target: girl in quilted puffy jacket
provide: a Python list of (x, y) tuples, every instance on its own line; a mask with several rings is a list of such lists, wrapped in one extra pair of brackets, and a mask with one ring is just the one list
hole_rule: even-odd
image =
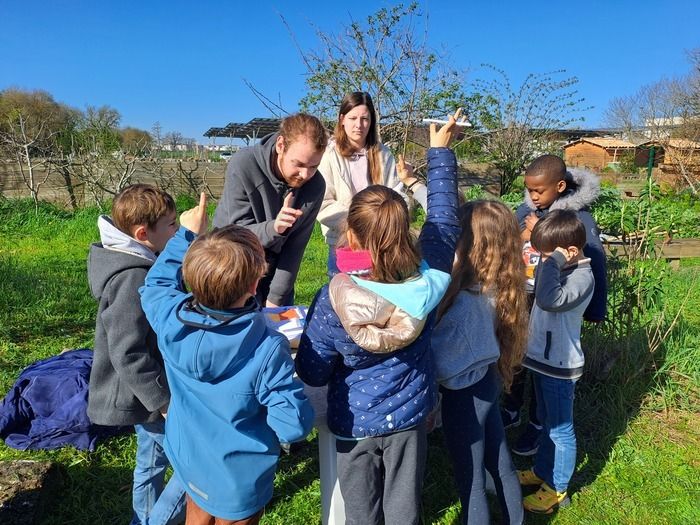
[(296, 370), (302, 380), (313, 387), (328, 384), (327, 425), (336, 438), (338, 480), (344, 501), (347, 524), (415, 524), (419, 522), (422, 484), (427, 450), (427, 418), (437, 403), (436, 381), (431, 351), (431, 335), (436, 309), (448, 285), (459, 228), (457, 214), (457, 168), (455, 156), (447, 147), (455, 129), (459, 111), (439, 131), (431, 127), (431, 147), (428, 152), (428, 207), (426, 220), (416, 246), (410, 230), (409, 215), (405, 200), (396, 192), (384, 186), (371, 186), (353, 196), (347, 219), (347, 248), (336, 251), (340, 273), (318, 292), (309, 310), (307, 326), (296, 359)]
[(461, 234), (457, 246), (451, 284), (438, 310), (439, 320), (431, 336), (437, 376), (442, 396), (442, 414), (443, 430), (462, 506), (462, 524), (491, 523), (485, 491), (485, 471), (493, 476), (500, 504), (503, 523), (520, 524), (524, 518), (520, 486), (507, 445), (498, 403), (501, 385), (508, 389), (512, 381), (514, 369), (522, 362), (527, 335), (527, 320), (524, 265), (520, 253), (520, 233), (514, 213), (502, 203), (495, 201), (473, 201), (460, 208)]

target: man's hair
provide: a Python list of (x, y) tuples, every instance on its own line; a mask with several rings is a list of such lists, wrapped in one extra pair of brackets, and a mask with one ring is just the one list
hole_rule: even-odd
[(586, 243), (586, 233), (585, 226), (574, 211), (570, 210), (553, 210), (544, 217), (536, 222), (535, 226), (532, 231), (530, 241), (537, 251), (551, 253), (558, 247), (566, 248), (573, 245), (581, 250)]
[(117, 228), (124, 233), (131, 236), (135, 226), (145, 225), (149, 228), (154, 228), (159, 219), (176, 210), (175, 201), (167, 192), (148, 184), (133, 184), (123, 189), (115, 198), (112, 205), (112, 221)]
[(229, 225), (200, 236), (193, 242), (186, 254), (183, 263), (183, 277), (196, 301), (203, 306), (219, 310), (230, 308), (247, 293), (255, 282), (264, 274), (266, 267), (264, 251), (257, 237), (248, 229), (235, 225)]
[(361, 248), (370, 252), (373, 267), (371, 277), (375, 281), (389, 283), (401, 282), (415, 274), (421, 259), (414, 237), (410, 229), (409, 213), (405, 200), (395, 191), (384, 186), (372, 185), (357, 193), (352, 199), (347, 216), (347, 226), (355, 235)]
[(319, 119), (311, 115), (303, 113), (297, 113), (282, 120), (279, 133), (284, 139), (285, 151), (296, 141), (304, 137), (308, 139), (315, 147), (315, 151), (321, 151), (326, 148), (328, 140), (327, 132), (323, 125)]
[(546, 178), (549, 183), (556, 183), (565, 179), (566, 173), (566, 166), (562, 158), (555, 155), (543, 155), (537, 158), (527, 167), (525, 176), (542, 176)]

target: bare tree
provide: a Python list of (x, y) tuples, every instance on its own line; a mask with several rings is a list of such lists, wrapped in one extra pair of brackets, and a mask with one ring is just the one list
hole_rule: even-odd
[(3, 147), (15, 160), (24, 184), (29, 191), (35, 205), (35, 209), (38, 214), (40, 187), (46, 183), (51, 174), (51, 164), (47, 159), (50, 154), (49, 142), (56, 132), (47, 131), (45, 122), (32, 122), (31, 118), (24, 114), (21, 110), (17, 110), (7, 121), (0, 132), (0, 143)]
[(555, 153), (558, 147), (555, 141), (554, 132), (584, 119), (580, 114), (588, 108), (583, 106), (584, 100), (575, 89), (578, 79), (574, 77), (567, 77), (564, 69), (547, 73), (530, 73), (519, 86), (514, 87), (504, 71), (489, 65), (484, 65), (485, 70), (490, 73), (489, 78), (479, 78), (473, 82), (471, 95), (467, 98), (466, 111), (475, 127), (486, 159), (492, 162), (501, 173), (500, 182), (500, 195), (508, 193), (517, 177), (522, 173), (529, 162), (542, 153)]
[(662, 169), (678, 175), (694, 194), (700, 189), (700, 118), (698, 101), (700, 85), (697, 68), (689, 76), (661, 80), (644, 86), (632, 95), (616, 98), (611, 101), (606, 114), (606, 118), (609, 124), (626, 129), (631, 140), (648, 140), (660, 146), (664, 152)]
[[(461, 98), (462, 75), (449, 67), (444, 58), (431, 50), (428, 44), (427, 18), (419, 10), (415, 2), (405, 6), (401, 4), (387, 8), (382, 8), (360, 21), (351, 18), (349, 23), (335, 34), (317, 28), (318, 48), (306, 51), (296, 44), (307, 71), (306, 78), (308, 93), (300, 102), (301, 108), (318, 115), (330, 122), (335, 121), (341, 100), (347, 92), (366, 91), (372, 96), (377, 114), (382, 141), (394, 144), (403, 153), (411, 139), (411, 130), (426, 117), (444, 116), (453, 112)], [(284, 20), (294, 39), (294, 32)]]

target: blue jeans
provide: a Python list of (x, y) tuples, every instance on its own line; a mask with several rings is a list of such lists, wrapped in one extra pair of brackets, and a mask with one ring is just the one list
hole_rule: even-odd
[(485, 489), (485, 469), (493, 478), (502, 514), (501, 523), (522, 524), (524, 517), (521, 489), (508, 447), (498, 405), (500, 386), (496, 365), (492, 365), (485, 376), (475, 384), (458, 390), (452, 390), (442, 387), (442, 417), (444, 438), (452, 461), (453, 470), (462, 506), (462, 523), (466, 525), (490, 523), (489, 509)]
[(130, 525), (166, 525), (184, 522), (185, 512), (185, 491), (178, 479), (173, 475), (164, 489), (164, 478), (169, 461), (163, 448), (164, 434), (164, 421), (135, 425), (137, 440), (136, 463), (134, 473), (133, 490), (132, 494), (134, 514)]
[(565, 492), (575, 469), (576, 459), (576, 440), (573, 421), (573, 410), (575, 386), (576, 380), (554, 378), (532, 371), (538, 410), (538, 417), (543, 427), (538, 451), (535, 459), (534, 472), (550, 486), (558, 492)]

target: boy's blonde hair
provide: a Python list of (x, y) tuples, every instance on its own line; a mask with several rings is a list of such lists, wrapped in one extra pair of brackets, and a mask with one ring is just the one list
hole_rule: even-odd
[(371, 276), (372, 280), (388, 283), (402, 282), (415, 274), (420, 263), (421, 257), (410, 227), (408, 208), (405, 201), (396, 191), (381, 185), (372, 185), (356, 194), (351, 201), (347, 218), (347, 226), (357, 238), (361, 248), (370, 252), (373, 266)]
[(264, 273), (266, 268), (265, 253), (257, 237), (248, 229), (235, 225), (229, 225), (212, 231), (197, 238), (192, 244), (186, 254), (183, 263), (183, 277), (197, 302), (206, 307), (221, 310), (230, 308), (250, 291), (252, 286)]
[(489, 294), (494, 298), (495, 314), (495, 331), (500, 350), (498, 366), (505, 390), (509, 391), (514, 371), (520, 365), (526, 349), (527, 327), (527, 314), (525, 286), (525, 269), (521, 254), (520, 230), (513, 212), (501, 202), (488, 200), (468, 202), (459, 209), (461, 234), (456, 247), (456, 261), (452, 271), (452, 281), (438, 309), (438, 319), (451, 307), (461, 290), (471, 290), (474, 285), (480, 285), (483, 293)]
[(123, 189), (115, 198), (113, 202), (111, 215), (113, 224), (121, 231), (131, 237), (134, 227), (144, 225), (152, 229), (160, 219), (168, 214), (176, 211), (175, 201), (167, 192), (148, 184), (133, 184)]

